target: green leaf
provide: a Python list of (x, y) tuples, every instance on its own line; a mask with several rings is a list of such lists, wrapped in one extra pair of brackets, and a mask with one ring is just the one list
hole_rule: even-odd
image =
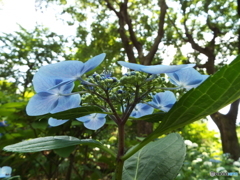
[(149, 115), (143, 116), (139, 118), (131, 118), (134, 120), (142, 120), (153, 123), (157, 122), (157, 123), (163, 119), (166, 114), (165, 112), (159, 112)]
[(106, 113), (102, 111), (101, 108), (100, 108), (93, 106), (84, 106), (86, 107), (81, 107), (75, 108), (60, 112), (54, 114), (50, 114), (44, 115), (44, 118), (51, 117), (58, 119), (72, 119), (88, 115), (94, 113)]
[(48, 126), (48, 124), (47, 119), (41, 119), (43, 120), (33, 122), (32, 124), (31, 122), (31, 126), (36, 129), (40, 129), (43, 130), (47, 128)]
[(7, 103), (2, 105), (1, 107), (8, 108), (21, 108), (25, 106), (26, 106), (27, 103), (25, 102), (10, 102), (12, 103)]
[(24, 152), (22, 153), (31, 152), (37, 152), (41, 151), (57, 149), (81, 144), (86, 145), (92, 145), (99, 146), (101, 143), (97, 141), (90, 139), (85, 139), (81, 140), (77, 138), (69, 136), (49, 136), (47, 137), (42, 137), (28, 140), (18, 143), (4, 147), (3, 150), (7, 151), (16, 152)]
[(155, 133), (160, 134), (165, 133), (183, 126), (205, 117), (209, 115), (214, 113), (220, 109), (233, 102), (240, 98), (240, 55), (229, 65), (227, 65), (222, 68), (212, 76), (210, 77), (203, 83), (197, 88), (190, 91), (183, 96), (172, 108), (165, 116), (162, 121), (162, 122), (156, 130)]
[(69, 156), (75, 148), (75, 146), (71, 146), (67, 147), (59, 149), (55, 149), (54, 152), (60, 156), (62, 157), (66, 157), (65, 158)]
[[(48, 150), (53, 150), (67, 147), (77, 145), (86, 145), (99, 148), (110, 154), (114, 157), (115, 157), (115, 153), (110, 149), (105, 146), (99, 142), (95, 140), (91, 139), (80, 139), (70, 136), (49, 136), (45, 137), (42, 137), (23, 141), (23, 142), (18, 143), (11, 145), (6, 146), (2, 149), (6, 151), (17, 152), (25, 153), (32, 152), (36, 152)], [(57, 151), (59, 153), (63, 155), (68, 153), (67, 152), (63, 152)]]
[(177, 175), (179, 171), (182, 166), (185, 156), (186, 152), (186, 148), (182, 137), (178, 134), (173, 133), (165, 137), (150, 143), (145, 146), (140, 150), (124, 162), (123, 175), (123, 180), (155, 180), (153, 179), (169, 180), (174, 179)]

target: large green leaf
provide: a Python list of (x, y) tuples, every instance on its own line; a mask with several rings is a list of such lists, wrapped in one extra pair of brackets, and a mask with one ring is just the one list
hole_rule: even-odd
[(60, 112), (53, 114), (49, 114), (43, 116), (45, 117), (52, 117), (58, 119), (72, 119), (88, 115), (94, 113), (104, 113), (101, 109), (95, 106), (88, 106), (84, 107), (79, 107), (75, 108)]
[(25, 153), (28, 152), (37, 152), (47, 150), (51, 150), (55, 149), (64, 148), (70, 146), (81, 144), (88, 145), (97, 145), (97, 147), (100, 143), (100, 142), (90, 139), (85, 139), (81, 140), (77, 138), (69, 136), (49, 136), (47, 137), (42, 137), (28, 140), (4, 147), (3, 150), (8, 151), (17, 152), (21, 152)]
[[(114, 157), (115, 157), (115, 153), (111, 150), (99, 142), (95, 140), (91, 139), (80, 139), (70, 136), (50, 136), (46, 137), (42, 137), (28, 140), (4, 147), (3, 150), (7, 151), (16, 152), (20, 152), (24, 153), (31, 152), (36, 152), (48, 150), (52, 150), (69, 147), (69, 146), (80, 145), (88, 145), (93, 147), (97, 147), (107, 152), (113, 156)], [(62, 153), (63, 152), (57, 151), (58, 153)]]
[(143, 116), (139, 118), (131, 118), (134, 120), (142, 120), (153, 123), (161, 121), (167, 113), (163, 112), (159, 112), (152, 114)]
[(174, 179), (177, 175), (179, 171), (182, 166), (185, 156), (186, 152), (186, 148), (184, 142), (182, 138), (179, 134), (169, 134), (169, 135), (161, 139), (152, 142), (148, 144), (128, 159), (124, 162), (123, 175), (123, 180), (156, 180), (154, 179), (169, 180)]

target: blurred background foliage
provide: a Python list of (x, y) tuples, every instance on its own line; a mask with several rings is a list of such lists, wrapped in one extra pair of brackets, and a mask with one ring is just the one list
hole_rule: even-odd
[[(100, 141), (115, 151), (117, 131), (113, 123), (109, 123), (99, 130), (95, 131), (86, 130), (80, 122), (71, 121), (59, 127), (50, 128), (47, 124), (47, 119), (27, 116), (25, 110), (26, 103), (34, 93), (31, 82), (35, 72), (43, 65), (65, 60), (78, 60), (85, 61), (98, 54), (105, 52), (107, 56), (103, 64), (95, 70), (100, 73), (105, 69), (110, 68), (116, 76), (120, 76), (120, 68), (115, 66), (117, 60), (126, 60), (143, 64), (151, 64), (170, 63), (174, 64), (197, 63), (196, 68), (203, 73), (212, 74), (234, 57), (239, 53), (239, 17), (237, 13), (237, 1), (231, 0), (206, 0), (202, 1), (172, 0), (167, 1), (161, 0), (148, 1), (144, 0), (115, 1), (109, 0), (100, 1), (84, 0), (77, 0), (73, 5), (66, 0), (37, 0), (35, 9), (44, 11), (44, 9), (54, 5), (62, 8), (62, 14), (69, 14), (71, 19), (67, 20), (68, 26), (76, 26), (76, 34), (68, 37), (51, 32), (47, 27), (37, 25), (32, 31), (20, 26), (20, 30), (13, 33), (0, 33), (0, 40), (0, 163), (0, 167), (7, 165), (13, 167), (13, 175), (18, 175), (23, 179), (33, 180), (54, 179), (94, 179), (109, 179), (114, 169), (115, 159), (96, 148), (85, 146), (76, 146), (54, 151), (45, 151), (37, 153), (20, 154), (2, 151), (4, 146), (32, 138), (56, 135), (67, 135), (77, 137), (81, 139), (92, 138)], [(234, 154), (234, 158), (223, 150), (223, 141), (221, 137), (226, 135), (208, 130), (206, 118), (186, 126), (178, 130), (185, 140), (188, 150), (183, 168), (176, 179), (212, 179), (209, 175), (210, 171), (218, 172), (223, 171), (240, 173), (239, 153)], [(142, 129), (133, 122), (128, 123), (126, 129), (126, 144), (128, 148), (142, 140)], [(240, 134), (239, 126), (236, 126), (236, 117), (228, 120), (235, 124), (228, 130), (239, 135), (233, 142), (234, 146), (229, 147), (239, 149), (238, 139)], [(237, 109), (232, 114), (238, 115)]]

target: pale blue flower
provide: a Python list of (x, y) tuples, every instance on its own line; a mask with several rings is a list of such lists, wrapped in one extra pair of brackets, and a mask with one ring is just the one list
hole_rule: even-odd
[(183, 69), (195, 66), (195, 64), (190, 64), (174, 65), (151, 65), (147, 66), (133, 63), (130, 63), (122, 61), (118, 61), (119, 64), (125, 67), (138, 71), (147, 72), (145, 73), (153, 74), (170, 73), (177, 71), (181, 69)]
[(49, 88), (54, 88), (62, 85), (65, 84), (73, 82), (78, 79), (81, 80), (81, 76), (85, 73), (95, 68), (99, 65), (101, 64), (104, 59), (106, 54), (104, 53), (96, 56), (84, 63), (80, 61), (64, 61), (53, 64), (45, 65), (47, 66), (42, 66), (39, 70), (34, 76), (33, 81), (39, 76), (44, 76), (48, 78), (56, 79), (60, 79), (63, 80), (54, 86)]
[(153, 96), (153, 100), (150, 102), (148, 104), (157, 109), (159, 109), (165, 112), (168, 112), (174, 104), (176, 102), (176, 98), (173, 92), (169, 91), (164, 91), (166, 92), (161, 92), (156, 94)]
[(196, 88), (198, 86), (210, 76), (206, 75), (203, 75), (198, 72), (198, 71), (193, 68), (189, 68), (185, 69), (182, 69), (173, 73), (167, 73), (168, 77), (170, 78), (170, 82), (172, 82), (172, 83), (180, 88), (185, 88), (187, 90), (191, 90), (189, 89)]
[(70, 120), (65, 120), (53, 118), (52, 117), (48, 119), (48, 124), (52, 127), (60, 126), (61, 125), (67, 122), (68, 121)]
[(0, 168), (0, 178), (4, 178), (11, 177), (12, 169), (11, 167), (7, 166), (2, 166), (4, 167)]
[[(99, 113), (94, 113), (82, 117), (76, 118), (79, 121), (83, 122), (84, 126), (88, 129), (92, 130), (96, 130), (100, 128), (106, 123), (106, 119), (104, 118), (108, 115)], [(61, 125), (65, 123), (70, 120), (62, 120), (53, 118), (49, 118), (48, 123), (50, 126), (55, 127)]]
[(100, 128), (106, 123), (106, 118), (104, 117), (108, 116), (106, 114), (98, 113), (92, 113), (94, 114), (90, 114), (79, 118), (75, 118), (79, 121), (83, 122), (84, 126), (88, 129), (92, 130), (96, 130)]
[(148, 115), (153, 113), (154, 108), (148, 105), (143, 103), (140, 103), (136, 105), (134, 109), (130, 115), (130, 117), (139, 118), (143, 116)]
[(79, 106), (80, 100), (80, 96), (79, 94), (69, 95), (67, 94), (70, 94), (74, 87), (74, 83), (69, 83), (59, 87), (52, 89), (50, 88), (62, 82), (62, 80), (61, 79), (57, 79), (47, 78), (46, 77), (39, 74), (34, 80), (33, 82), (34, 88), (37, 94), (34, 95), (27, 104), (26, 111), (28, 115), (33, 116), (43, 115), (49, 113), (54, 113), (69, 109), (69, 107), (75, 107)]

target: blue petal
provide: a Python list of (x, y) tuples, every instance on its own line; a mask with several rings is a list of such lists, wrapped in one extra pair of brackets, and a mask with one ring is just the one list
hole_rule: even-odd
[(161, 104), (161, 100), (160, 96), (155, 95), (153, 98), (153, 102), (157, 104)]
[(40, 92), (50, 91), (54, 93), (59, 93), (57, 92), (66, 93), (70, 93), (74, 87), (74, 83), (69, 83), (63, 87), (62, 87), (58, 89), (52, 89), (52, 87), (55, 87), (57, 85), (62, 84), (62, 83), (67, 81), (70, 82), (70, 81), (62, 79), (56, 78), (47, 77), (44, 75), (40, 73), (36, 73), (34, 76), (33, 80), (33, 84), (34, 88), (37, 93)]
[(184, 68), (194, 67), (195, 65), (196, 64), (191, 64), (175, 65), (151, 65), (147, 66), (133, 63), (130, 63), (122, 61), (118, 61), (118, 65), (119, 64), (123, 66), (134, 70), (139, 71), (145, 72), (150, 74), (154, 74), (169, 73), (177, 71)]
[(153, 107), (161, 110), (165, 112), (168, 112), (173, 105), (176, 101), (176, 97), (175, 97), (174, 93), (173, 93), (170, 91), (164, 91), (166, 92), (161, 92), (156, 94), (155, 96), (154, 94), (153, 101), (149, 102), (149, 104), (153, 106)]
[(53, 127), (55, 127), (63, 124), (67, 122), (69, 120), (60, 120), (53, 118), (49, 118), (48, 120), (48, 124)]
[(86, 62), (84, 64), (84, 70), (83, 68), (82, 73), (85, 73), (95, 68), (99, 65), (101, 64), (104, 59), (106, 55), (107, 54), (103, 53), (101, 54), (96, 56), (92, 58)]
[(143, 71), (140, 69), (146, 67), (143, 65), (133, 63), (129, 63), (124, 61), (118, 61), (118, 65), (119, 63), (120, 65), (137, 71)]
[(51, 64), (44, 66), (42, 66), (37, 73), (39, 73), (45, 76), (50, 77), (56, 79), (56, 78), (65, 79), (63, 78), (70, 79), (79, 77), (83, 74), (84, 64), (84, 63), (80, 61), (64, 61), (53, 64)]
[(201, 83), (202, 81), (202, 79), (195, 79), (195, 80), (188, 82), (187, 85), (191, 86), (195, 86)]
[(12, 169), (11, 167), (7, 166), (2, 166), (4, 167), (0, 168), (0, 178), (11, 177)]
[[(208, 76), (209, 75), (203, 75), (198, 72), (198, 71), (193, 68), (189, 68), (187, 69), (182, 69), (174, 73), (167, 73), (170, 79), (171, 80), (169, 81), (178, 86), (186, 89), (189, 90), (196, 87), (202, 83)], [(177, 77), (179, 78), (176, 78)]]
[(60, 96), (58, 100), (58, 102), (54, 108), (49, 112), (51, 113), (55, 113), (63, 111), (74, 108), (79, 107), (79, 106), (81, 99), (79, 94), (74, 94), (76, 95), (64, 96)]
[(106, 121), (105, 116), (106, 118), (106, 114), (96, 113), (94, 113), (92, 114), (78, 118), (75, 118), (79, 121), (83, 122), (85, 127), (92, 130), (96, 130), (100, 128), (104, 125)]
[(136, 118), (137, 118), (147, 115), (152, 114), (152, 113), (154, 109), (154, 108), (148, 105), (143, 103), (140, 103), (136, 105), (130, 116)]
[[(83, 63), (79, 61), (63, 61), (54, 64), (50, 64), (45, 66), (42, 66), (36, 74), (34, 75), (33, 82), (35, 81), (35, 82), (34, 86), (38, 85), (39, 81), (39, 75), (41, 78), (41, 76), (46, 78), (49, 79), (61, 79), (62, 81), (58, 83), (59, 84), (54, 83), (54, 86), (48, 88), (50, 88), (60, 86), (66, 84), (71, 83), (80, 77), (84, 74), (83, 69), (84, 71), (84, 63)], [(36, 87), (35, 89), (37, 93), (38, 86), (36, 90)]]
[(42, 93), (35, 94), (30, 100), (27, 105), (26, 110), (27, 114), (30, 116), (37, 116), (49, 113), (51, 110), (55, 108), (58, 102), (59, 95), (58, 97), (58, 95), (45, 92), (40, 92)]
[(181, 69), (189, 68), (195, 66), (195, 64), (184, 64), (182, 65), (156, 65), (146, 66), (143, 68), (141, 68), (142, 71), (150, 74), (156, 74), (167, 73), (171, 73), (177, 71)]

